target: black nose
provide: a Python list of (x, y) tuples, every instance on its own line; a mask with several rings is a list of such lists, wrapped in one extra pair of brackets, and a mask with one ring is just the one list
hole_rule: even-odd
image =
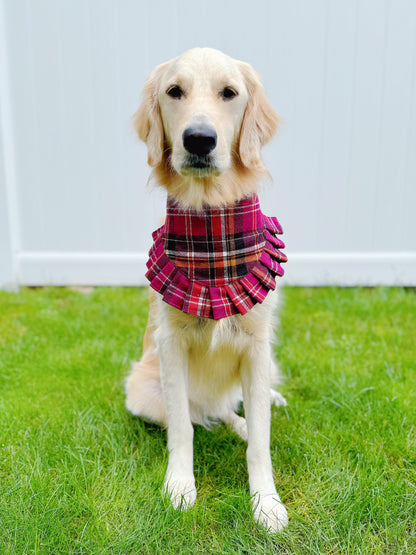
[(202, 126), (196, 127), (188, 127), (183, 133), (183, 145), (188, 152), (199, 156), (205, 156), (211, 152), (215, 148), (217, 141), (217, 134), (213, 128)]

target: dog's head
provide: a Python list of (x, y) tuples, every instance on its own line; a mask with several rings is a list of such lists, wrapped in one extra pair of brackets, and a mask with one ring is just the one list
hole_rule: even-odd
[(172, 60), (158, 66), (149, 77), (144, 90), (144, 100), (135, 115), (135, 126), (140, 138), (147, 143), (149, 165), (156, 167), (169, 165), (177, 175), (187, 178), (209, 180), (222, 175), (235, 165), (251, 170), (262, 168), (260, 148), (271, 139), (277, 129), (278, 117), (266, 98), (263, 88), (255, 71), (248, 64), (235, 60), (216, 50), (207, 48), (195, 48)]
[(161, 163), (164, 155), (171, 155), (171, 164), (179, 175), (202, 177), (221, 174), (231, 166), (233, 153), (238, 154), (241, 162), (246, 168), (252, 168), (261, 163), (260, 148), (271, 139), (277, 129), (278, 117), (265, 96), (263, 88), (256, 73), (248, 64), (235, 60), (216, 50), (207, 48), (195, 48), (174, 59), (159, 66), (152, 72), (145, 86), (144, 100), (135, 115), (135, 126), (140, 138), (147, 143), (150, 166), (155, 167)]

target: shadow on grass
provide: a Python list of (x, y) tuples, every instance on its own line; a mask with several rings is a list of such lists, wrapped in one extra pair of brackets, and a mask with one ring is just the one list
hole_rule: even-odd
[[(248, 483), (245, 455), (246, 445), (239, 437), (223, 425), (217, 423), (212, 429), (208, 430), (200, 426), (194, 426), (194, 469), (196, 481), (210, 489), (220, 490), (225, 487), (226, 489), (234, 487), (238, 489), (246, 487)], [(160, 464), (163, 460), (167, 466), (168, 457), (167, 444), (167, 432), (160, 426), (145, 421), (128, 413), (126, 419), (126, 440), (133, 447), (140, 451), (143, 466)]]

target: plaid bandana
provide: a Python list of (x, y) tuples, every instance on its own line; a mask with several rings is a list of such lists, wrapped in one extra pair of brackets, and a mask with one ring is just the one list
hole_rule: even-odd
[(188, 314), (215, 320), (237, 314), (244, 314), (256, 304), (263, 302), (269, 290), (276, 287), (275, 276), (285, 274), (279, 262), (286, 262), (287, 258), (279, 249), (284, 247), (284, 243), (276, 236), (282, 234), (282, 229), (276, 218), (268, 217), (261, 213), (257, 194), (222, 208), (208, 208), (201, 211), (181, 208), (172, 198), (168, 197), (166, 221), (164, 225), (153, 233), (154, 242), (149, 254), (147, 277), (152, 288), (163, 295), (164, 301)]

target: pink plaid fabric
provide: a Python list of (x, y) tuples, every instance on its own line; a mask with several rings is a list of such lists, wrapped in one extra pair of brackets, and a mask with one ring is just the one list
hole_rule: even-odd
[(269, 290), (276, 287), (275, 278), (284, 274), (280, 263), (288, 259), (279, 249), (285, 247), (278, 235), (282, 234), (282, 229), (276, 218), (270, 218), (261, 213), (257, 194), (222, 208), (209, 208), (199, 211), (181, 208), (172, 198), (168, 198), (165, 224), (153, 233), (154, 242), (149, 254), (147, 277), (152, 288), (163, 295), (164, 301), (186, 313), (206, 318), (218, 319), (237, 314), (244, 314), (256, 304), (263, 302)]

